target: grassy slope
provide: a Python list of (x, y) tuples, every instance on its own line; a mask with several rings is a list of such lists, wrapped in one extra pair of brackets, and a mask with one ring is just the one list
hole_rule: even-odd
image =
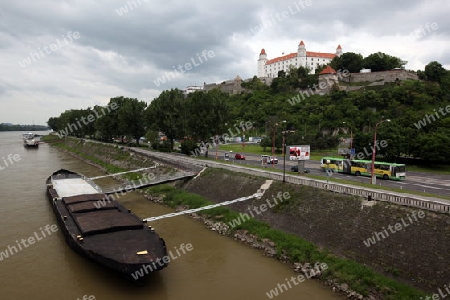
[[(232, 229), (232, 233), (237, 230), (247, 230), (251, 233), (256, 235), (261, 239), (268, 238), (276, 244), (278, 258), (285, 252), (292, 263), (296, 262), (305, 263), (323, 262), (327, 264), (328, 268), (323, 273), (321, 280), (334, 279), (341, 283), (347, 283), (351, 289), (364, 295), (371, 293), (381, 296), (385, 299), (418, 299), (426, 294), (404, 284), (402, 284), (375, 272), (369, 268), (353, 261), (336, 257), (331, 254), (325, 249), (320, 249), (313, 244), (295, 235), (289, 234), (279, 230), (273, 229), (266, 223), (253, 219), (251, 219)], [(164, 203), (172, 207), (180, 205), (186, 205), (193, 209), (211, 204), (213, 203), (196, 194), (191, 193), (166, 185), (162, 185), (149, 188), (145, 191), (149, 194), (154, 195), (165, 195), (164, 199)], [(240, 217), (239, 213), (233, 211), (225, 206), (199, 212), (207, 217), (227, 224)], [(207, 170), (202, 176), (207, 176), (208, 172)]]

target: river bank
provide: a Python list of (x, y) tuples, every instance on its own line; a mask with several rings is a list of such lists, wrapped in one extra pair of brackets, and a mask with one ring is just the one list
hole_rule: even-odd
[[(281, 205), (273, 208), (266, 213), (258, 215), (256, 219), (252, 218), (231, 229), (228, 222), (241, 218), (243, 213), (250, 212), (245, 209), (245, 203), (231, 205), (232, 209), (241, 213), (229, 212), (229, 208), (221, 208), (209, 213), (202, 213), (193, 217), (206, 216), (202, 221), (212, 230), (228, 235), (239, 241), (264, 251), (267, 256), (273, 256), (283, 262), (291, 264), (298, 271), (306, 271), (308, 267), (319, 261), (326, 261), (329, 267), (319, 276), (321, 281), (333, 287), (335, 291), (340, 292), (352, 299), (409, 299), (418, 298), (424, 294), (392, 280), (378, 275), (369, 268), (352, 262), (344, 262), (345, 253), (341, 253), (332, 249), (335, 254), (331, 255), (329, 250), (324, 250), (325, 246), (320, 243), (318, 247), (302, 239), (298, 240), (298, 236), (311, 238), (311, 234), (319, 236), (314, 230), (306, 230), (301, 235), (297, 232), (292, 236), (296, 224), (285, 224), (284, 220), (291, 223), (300, 216), (290, 216), (289, 211), (299, 203), (286, 201)], [(191, 208), (198, 205), (203, 206), (204, 201), (220, 202), (243, 193), (247, 195), (254, 193), (260, 186), (263, 180), (259, 178), (251, 178), (241, 174), (224, 173), (220, 174), (212, 172), (205, 172), (197, 179), (190, 182), (185, 185), (180, 183), (179, 187), (183, 189), (176, 192), (186, 192), (196, 193), (202, 196), (191, 202), (190, 198), (183, 194), (182, 201), (175, 206), (185, 207), (187, 204)], [(131, 155), (117, 155), (122, 150), (116, 147), (106, 146), (101, 146), (102, 152), (91, 145), (88, 147), (73, 141), (61, 146), (68, 151), (78, 152), (77, 155), (83, 154), (83, 159), (105, 161), (112, 165), (119, 165), (123, 168), (141, 168), (145, 157), (129, 159)], [(172, 200), (175, 192), (168, 187), (157, 187), (147, 190), (147, 197), (160, 202), (163, 198), (164, 204), (173, 205)], [(326, 213), (323, 217), (323, 223), (331, 222)], [(274, 183), (274, 190), (278, 191), (284, 189)], [(290, 190), (291, 195), (295, 196), (298, 191)], [(284, 232), (278, 231), (272, 228), (282, 228)], [(115, 148), (106, 151), (102, 147)], [(254, 201), (252, 205), (262, 205)], [(304, 216), (308, 216), (307, 211), (303, 211)], [(257, 220), (261, 218), (268, 223)], [(361, 236), (358, 241), (362, 244)], [(300, 220), (302, 224), (307, 220)], [(327, 205), (337, 204), (332, 202)], [(103, 153), (98, 156), (99, 151)]]

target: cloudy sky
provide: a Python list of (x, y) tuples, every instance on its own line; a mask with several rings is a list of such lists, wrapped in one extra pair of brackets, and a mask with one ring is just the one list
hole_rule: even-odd
[[(49, 118), (59, 116), (63, 111), (107, 104), (110, 98), (118, 96), (137, 98), (149, 103), (164, 90), (172, 88), (184, 89), (188, 85), (219, 82), (239, 76), (249, 78), (257, 74), (257, 61), (261, 48), (265, 48), (269, 59), (295, 51), (300, 40), (305, 41), (307, 51), (334, 52), (339, 43), (345, 52), (356, 52), (365, 56), (380, 51), (409, 61), (405, 68), (415, 70), (422, 69), (431, 61), (439, 61), (446, 69), (450, 69), (449, 16), (450, 0), (417, 1), (413, 0), (365, 0), (286, 0), (268, 1), (246, 0), (192, 0), (188, 1), (174, 0), (18, 0), (14, 1), (0, 0), (0, 43), (2, 67), (0, 71), (0, 123), (45, 124)], [(180, 65), (185, 66), (189, 62), (191, 70), (173, 71)], [(176, 76), (166, 79), (170, 71)]]

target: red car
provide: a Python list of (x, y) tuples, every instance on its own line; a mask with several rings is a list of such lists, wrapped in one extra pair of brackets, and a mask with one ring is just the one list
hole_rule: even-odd
[(236, 154), (235, 157), (236, 160), (245, 160), (245, 156), (241, 154)]

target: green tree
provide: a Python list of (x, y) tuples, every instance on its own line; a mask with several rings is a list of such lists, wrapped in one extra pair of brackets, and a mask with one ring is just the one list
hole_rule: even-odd
[(319, 72), (322, 72), (327, 66), (328, 65), (324, 64), (319, 66), (315, 69), (315, 74), (317, 75), (321, 73)]
[(426, 80), (434, 82), (440, 83), (447, 72), (445, 68), (443, 68), (441, 64), (436, 61), (431, 62), (425, 66), (424, 74), (423, 74)]
[(405, 62), (400, 59), (400, 58), (392, 56), (389, 55), (384, 53), (378, 52), (379, 53), (374, 53), (364, 58), (363, 63), (364, 68), (370, 69), (373, 71), (384, 71), (391, 70), (395, 68), (402, 68)]
[(174, 140), (183, 138), (185, 135), (185, 123), (186, 115), (185, 110), (186, 108), (184, 96), (182, 91), (178, 89), (164, 90), (159, 96), (152, 101), (145, 111), (144, 116), (146, 123), (150, 129), (161, 131), (166, 135), (173, 150)]
[[(217, 135), (221, 136), (225, 129), (225, 124), (228, 119), (228, 107), (226, 104), (227, 95), (218, 90), (212, 90), (207, 92), (198, 91), (191, 94), (189, 96), (186, 100), (186, 108), (187, 112), (186, 121), (186, 129), (188, 136), (193, 138), (196, 141), (201, 141), (204, 143), (213, 143), (210, 138)], [(207, 151), (204, 155), (207, 156)]]
[(47, 121), (47, 125), (54, 131), (58, 131), (62, 129), (60, 126), (60, 118), (58, 117), (52, 117)]
[(119, 132), (123, 135), (129, 136), (134, 138), (139, 147), (139, 140), (146, 132), (144, 121), (144, 112), (147, 105), (144, 101), (139, 101), (136, 99), (128, 98), (124, 98), (123, 103), (118, 112), (118, 126)]
[(124, 134), (119, 131), (118, 118), (118, 113), (123, 104), (125, 100), (123, 96), (111, 98), (108, 104), (110, 108), (114, 107), (117, 109), (106, 109), (101, 106), (95, 106), (94, 109), (98, 112), (102, 111), (106, 113), (95, 121), (95, 127), (97, 131), (97, 136), (102, 140), (111, 142), (112, 138), (117, 136), (121, 136), (123, 143), (123, 138)]
[(339, 57), (335, 56), (330, 64), (331, 67), (336, 70), (347, 70), (352, 73), (356, 73), (360, 71), (363, 67), (363, 58), (361, 54), (357, 54), (352, 52), (346, 52)]
[(442, 128), (434, 132), (420, 134), (416, 140), (417, 146), (414, 151), (414, 156), (419, 157), (424, 160), (431, 161), (449, 162), (448, 154), (450, 150), (450, 129), (446, 128)]
[(254, 76), (251, 81), (247, 82), (242, 81), (241, 85), (243, 88), (255, 91), (258, 90), (267, 90), (269, 87), (256, 76)]

